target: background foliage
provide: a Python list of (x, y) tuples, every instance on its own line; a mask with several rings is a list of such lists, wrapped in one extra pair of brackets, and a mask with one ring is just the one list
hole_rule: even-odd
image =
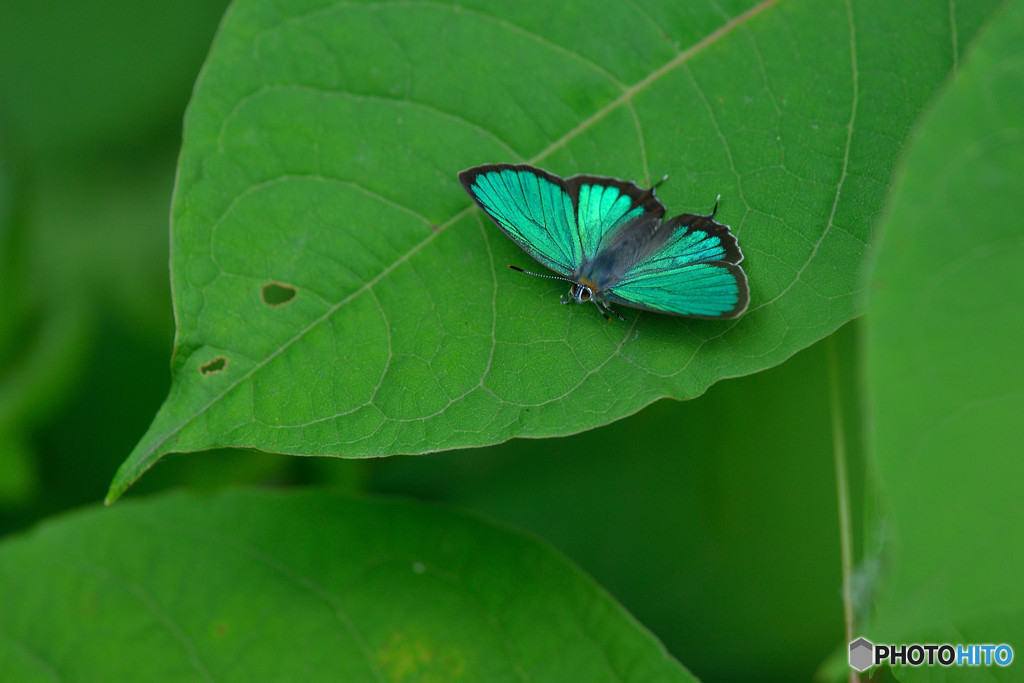
[[(566, 595), (571, 616), (541, 624), (567, 642), (590, 623), (611, 635), (565, 648), (589, 663), (602, 651), (608, 678), (636, 678), (629, 661), (685, 676), (602, 590), (528, 538), (430, 506), (339, 497), (338, 490), (383, 492), (454, 503), (538, 534), (576, 562), (701, 678), (809, 677), (829, 655), (844, 657), (834, 476), (834, 418), (844, 421), (855, 507), (861, 632), (878, 638), (1015, 641), (1023, 599), (1007, 587), (1024, 566), (1016, 536), (1020, 432), (1012, 432), (1021, 383), (1010, 350), (1021, 329), (1020, 208), (1008, 179), (1019, 177), (1021, 62), (1005, 27), (967, 59), (967, 46), (996, 10), (985, 5), (781, 2), (669, 10), (608, 2), (609, 15), (576, 14), (568, 3), (555, 18), (525, 3), (499, 17), (487, 4), (309, 5), (239, 2), (221, 29), (190, 109), (174, 207), (175, 389), (136, 453), (143, 468), (164, 452), (235, 445), (294, 452), (378, 455), (498, 442), (514, 435), (567, 434), (610, 422), (666, 395), (699, 399), (656, 403), (631, 417), (567, 439), (516, 440), (488, 448), (356, 462), (232, 450), (172, 457), (139, 481), (130, 496), (181, 485), (208, 490), (229, 483), (328, 484), (331, 493), (159, 496), (126, 510), (74, 512), (6, 542), (0, 552), (0, 610), (7, 639), (0, 660), (67, 676), (136, 671), (122, 643), (157, 671), (241, 677), (254, 653), (238, 646), (260, 609), (278, 613), (295, 597), (282, 574), (322, 595), (275, 624), (308, 624), (310, 642), (347, 630), (310, 616), (337, 603), (355, 631), (382, 639), (360, 651), (382, 677), (480, 675), (479, 662), (555, 678), (542, 646), (511, 636), (506, 660), (464, 646), (450, 650), (393, 627), (414, 612), (434, 628), (490, 615), (503, 624), (544, 619), (498, 607), (432, 612), (410, 602), (420, 576), (473, 583), (474, 564), (525, 547), (539, 559), (536, 580), (437, 594), (436, 606), (537, 589), (541, 605)], [(95, 503), (166, 397), (173, 324), (167, 280), (167, 218), (182, 112), (224, 4), (188, 3), (5, 5), (0, 46), (0, 280), (6, 293), (0, 318), (0, 522), (9, 534), (62, 510)], [(740, 235), (754, 289), (754, 309), (736, 326), (642, 317), (623, 327), (554, 303), (558, 294), (503, 270), (524, 257), (468, 206), (453, 173), (466, 165), (499, 160), (535, 160), (557, 172), (589, 171), (646, 180), (668, 171), (663, 197), (670, 210), (698, 209), (721, 191), (723, 217)], [(223, 399), (175, 445), (159, 441), (211, 379), (230, 384), (268, 352), (286, 362), (246, 385), (265, 415)], [(860, 312), (895, 165), (915, 124), (922, 132), (895, 199), (868, 304), (868, 335), (855, 322), (806, 349)], [(307, 428), (339, 412), (338, 404), (387, 416), (365, 449), (337, 436), (349, 423)], [(338, 578), (370, 546), (414, 571), (382, 574), (352, 590)], [(108, 627), (89, 644), (97, 660), (75, 660), (67, 643), (87, 616)], [(266, 310), (259, 288), (270, 279), (298, 287), (295, 303)], [(461, 551), (409, 539), (469, 525)], [(964, 70), (931, 118), (922, 116), (944, 81)], [(215, 558), (225, 544), (229, 571), (173, 558)], [(383, 226), (386, 244), (354, 241), (367, 226)], [(229, 359), (224, 372), (206, 376), (194, 371), (218, 356)], [(140, 636), (153, 629), (184, 646), (176, 650)], [(1019, 25), (1020, 2), (1003, 7), (1004, 27)], [(468, 385), (494, 394), (457, 403)], [(329, 668), (351, 660), (313, 649)], [(620, 42), (605, 39), (607, 25), (627, 27)], [(286, 667), (295, 649), (268, 649)], [(379, 509), (402, 509), (381, 526)], [(979, 209), (1007, 221), (973, 220)]]

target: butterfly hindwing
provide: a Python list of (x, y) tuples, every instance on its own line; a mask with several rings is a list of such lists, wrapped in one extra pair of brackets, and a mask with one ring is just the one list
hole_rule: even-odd
[(746, 308), (750, 297), (746, 277), (739, 265), (743, 257), (736, 240), (727, 226), (717, 223), (708, 216), (685, 214), (671, 219), (658, 228), (664, 242), (658, 249), (623, 273), (618, 281), (610, 284), (604, 294), (608, 300), (635, 308), (703, 318), (729, 318), (739, 316)]

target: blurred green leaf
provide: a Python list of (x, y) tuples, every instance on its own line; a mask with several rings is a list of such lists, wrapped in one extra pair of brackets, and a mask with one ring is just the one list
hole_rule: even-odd
[(58, 306), (47, 312), (42, 320), (29, 319), (18, 330), (17, 344), (0, 377), (0, 501), (9, 500), (24, 502), (37, 486), (35, 466), (27, 440), (32, 428), (65, 397), (80, 371), (86, 344), (86, 331), (89, 326), (87, 308), (80, 305), (82, 299), (75, 297), (66, 305)]
[[(164, 453), (238, 445), (289, 453), (367, 456), (430, 451), (581, 431), (629, 415), (660, 397), (693, 398), (718, 379), (770, 368), (856, 315), (864, 260), (893, 166), (911, 124), (957, 60), (961, 45), (985, 18), (991, 3), (854, 3), (766, 2), (697, 6), (676, 3), (574, 2), (388, 4), (249, 0), (236, 3), (226, 16), (190, 105), (173, 209), (172, 272), (177, 330), (171, 393), (152, 426), (116, 476), (108, 499), (113, 500)], [(735, 227), (752, 285), (752, 309), (737, 322), (692, 321), (644, 314), (627, 324), (608, 324), (586, 307), (559, 307), (557, 288), (504, 270), (505, 263), (527, 264), (526, 257), (474, 208), (456, 180), (458, 170), (482, 162), (527, 160), (564, 175), (582, 171), (641, 180), (671, 176), (660, 194), (671, 211), (706, 210), (721, 192), (720, 218)], [(264, 286), (295, 287), (295, 299), (273, 307), (261, 298)]]
[(0, 507), (24, 505), (39, 489), (39, 473), (29, 441), (31, 431), (68, 389), (81, 361), (85, 345), (88, 310), (77, 293), (68, 293), (62, 298), (46, 296), (46, 268), (39, 268), (32, 256), (33, 233), (25, 160), (5, 145), (0, 144)]
[(1024, 365), (1019, 358), (1024, 331), (1024, 199), (1019, 186), (1024, 174), (1024, 56), (1019, 29), (1024, 23), (1024, 2), (1016, 0), (1007, 4), (922, 127), (920, 137), (909, 154), (886, 227), (873, 278), (869, 307), (868, 374), (874, 410), (873, 436), (879, 477), (888, 505), (888, 520), (882, 532), (891, 545), (871, 633), (884, 642), (919, 642), (923, 635), (941, 639), (927, 642), (1008, 642), (1018, 645), (1024, 638), (1024, 546), (1019, 539), (1024, 522), (1021, 494), (1024, 478)]
[(173, 121), (189, 91), (205, 47), (209, 44), (216, 21), (226, 5), (225, 0), (135, 0), (128, 4), (114, 0), (48, 0), (44, 2), (0, 2), (0, 25), (3, 29), (0, 52), (0, 110), (21, 146), (32, 153), (60, 155), (113, 143), (124, 148), (148, 142), (155, 130)]
[[(107, 401), (107, 391), (117, 386), (128, 390), (113, 398), (137, 406), (146, 403), (146, 386), (123, 381), (133, 366), (132, 360), (116, 353), (101, 357), (109, 348), (97, 350), (96, 339), (103, 331), (104, 318), (119, 318), (132, 337), (166, 352), (170, 312), (167, 306), (167, 251), (165, 227), (173, 173), (172, 147), (152, 148), (147, 158), (124, 164), (97, 157), (87, 168), (69, 158), (36, 165), (33, 182), (18, 182), (15, 195), (20, 207), (12, 229), (11, 269), (3, 273), (9, 295), (0, 302), (0, 366), (0, 501), (10, 489), (11, 497), (23, 503), (30, 488), (12, 489), (2, 484), (8, 476), (31, 483), (42, 424), (57, 417), (98, 362), (103, 362), (101, 378), (70, 421), (87, 424), (101, 434), (70, 439), (47, 463), (50, 472), (79, 468), (86, 460), (83, 442), (95, 448), (99, 457), (105, 457), (114, 449), (130, 448), (140, 428), (136, 423), (129, 424), (129, 441), (103, 446), (106, 437), (124, 428), (126, 411), (102, 412), (98, 406), (120, 407)], [(79, 489), (72, 501), (95, 500), (98, 490), (86, 489), (88, 478), (74, 477), (69, 483)], [(59, 437), (75, 432), (66, 419), (55, 432)], [(158, 388), (148, 411), (159, 405), (162, 391)], [(120, 416), (115, 426), (109, 422), (111, 413)], [(112, 342), (108, 336), (101, 343), (109, 346)], [(70, 453), (75, 462), (63, 461)], [(100, 475), (93, 460), (92, 472)], [(42, 482), (53, 489), (54, 481)]]
[[(769, 371), (713, 385), (699, 400), (680, 402), (665, 400), (615, 424), (561, 439), (519, 439), (485, 449), (373, 460), (372, 489), (457, 504), (537, 534), (555, 545), (605, 587), (701, 680), (811, 680), (820, 663), (842, 637), (838, 528), (825, 344), (820, 342)], [(836, 333), (847, 389), (853, 390), (855, 329), (849, 324)]]
[(23, 340), (19, 338), (24, 326), (28, 308), (26, 292), (19, 285), (25, 270), (25, 254), (23, 234), (15, 219), (15, 174), (8, 149), (0, 137), (0, 293), (0, 410), (0, 509), (13, 502), (22, 502), (36, 489), (37, 475), (25, 441), (24, 429), (19, 424), (24, 402), (15, 396), (23, 389), (23, 377), (18, 377), (17, 364), (22, 360)]
[(33, 212), (29, 233), (33, 270), (30, 286), (47, 298), (52, 309), (65, 302), (77, 309), (89, 307), (111, 312), (129, 323), (139, 335), (165, 342), (168, 333), (166, 213), (172, 191), (175, 148), (170, 144), (152, 147), (144, 157), (127, 160), (105, 158), (82, 165), (77, 159), (65, 159), (44, 166), (32, 192)]
[[(104, 411), (110, 389), (133, 368), (131, 361), (114, 354), (98, 392), (92, 387), (77, 411), (68, 409), (95, 362), (95, 349), (112, 344), (103, 326), (113, 318), (135, 338), (154, 339), (165, 354), (171, 316), (168, 303), (166, 226), (182, 112), (225, 0), (187, 0), (181, 3), (56, 0), (39, 3), (0, 3), (0, 278), (0, 504), (4, 504), (0, 527), (98, 495), (87, 477), (77, 476), (86, 463), (109, 483), (111, 449), (104, 447), (105, 439), (128, 423), (124, 411)], [(68, 447), (49, 452), (43, 442), (69, 437), (68, 412), (93, 426), (90, 434), (75, 433)], [(122, 400), (146, 406), (146, 375), (139, 374)], [(136, 440), (143, 426), (127, 424)], [(71, 500), (60, 496), (75, 486)]]
[(0, 658), (11, 681), (50, 678), (77, 680), (368, 680), (693, 680), (663, 648), (596, 584), (546, 546), (520, 534), (446, 508), (399, 500), (356, 499), (317, 492), (294, 494), (238, 492), (208, 497), (177, 495), (142, 503), (127, 501), (118, 508), (80, 512), (0, 545)]

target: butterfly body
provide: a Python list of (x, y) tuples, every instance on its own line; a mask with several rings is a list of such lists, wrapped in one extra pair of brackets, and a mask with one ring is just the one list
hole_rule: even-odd
[(749, 297), (746, 278), (739, 264), (743, 255), (727, 226), (715, 222), (712, 215), (683, 214), (664, 220), (665, 208), (655, 196), (654, 188), (643, 189), (634, 183), (599, 176), (579, 175), (564, 179), (528, 165), (492, 164), (466, 169), (458, 177), (471, 197), (511, 239), (542, 264), (559, 275), (530, 274), (570, 281), (569, 300), (579, 303), (591, 301), (605, 314), (611, 303), (647, 310), (699, 318), (735, 318), (745, 310)]

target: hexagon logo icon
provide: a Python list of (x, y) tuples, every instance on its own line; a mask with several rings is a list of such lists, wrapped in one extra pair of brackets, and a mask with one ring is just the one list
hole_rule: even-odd
[(860, 672), (862, 672), (871, 666), (873, 661), (873, 643), (862, 637), (850, 643), (849, 650), (849, 662), (850, 666)]

